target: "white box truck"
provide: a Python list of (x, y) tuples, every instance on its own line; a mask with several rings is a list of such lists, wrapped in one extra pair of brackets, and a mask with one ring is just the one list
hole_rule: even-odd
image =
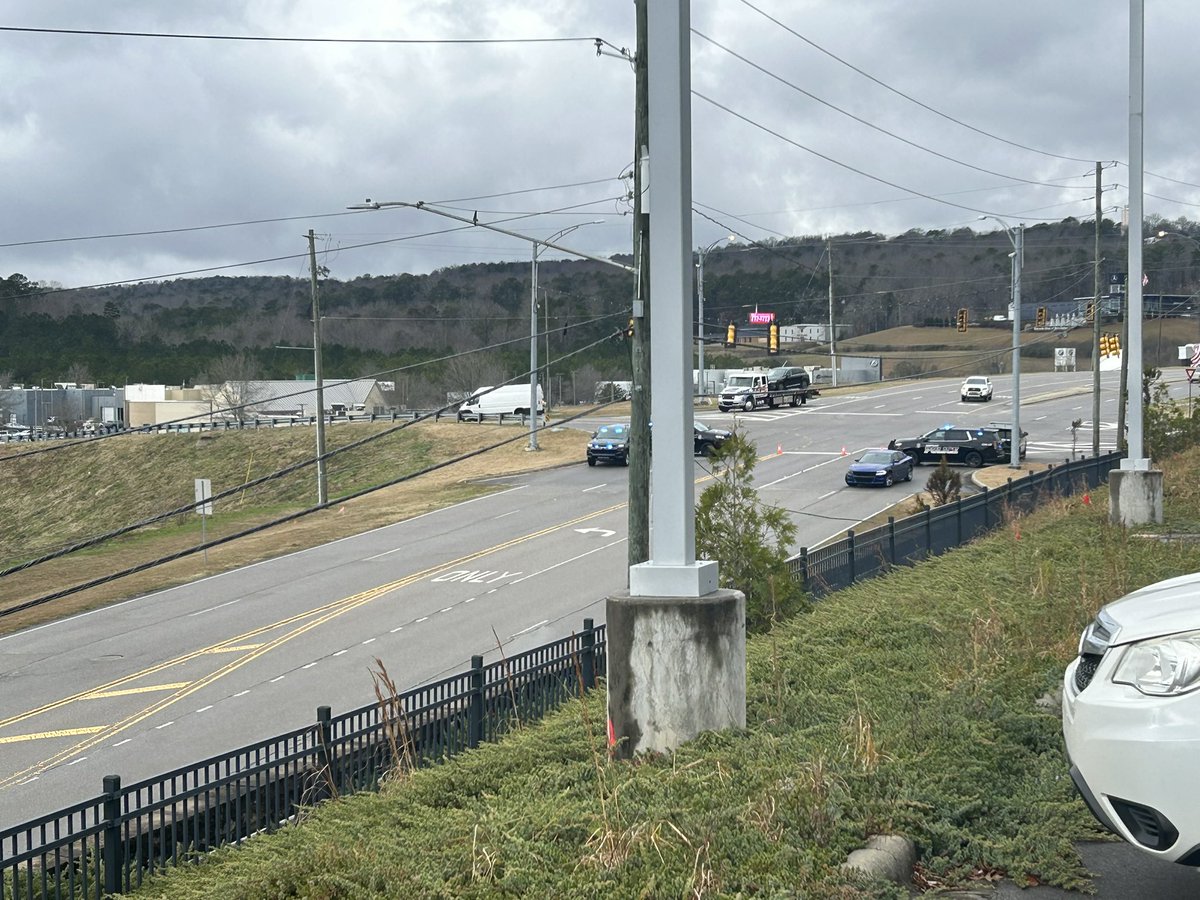
[[(460, 407), (457, 414), (458, 421), (481, 421), (486, 417), (517, 416), (526, 417), (529, 413), (531, 393), (530, 384), (514, 384), (496, 387), (486, 386), (478, 388)], [(545, 402), (540, 384), (537, 389), (537, 414), (539, 418), (545, 416)]]

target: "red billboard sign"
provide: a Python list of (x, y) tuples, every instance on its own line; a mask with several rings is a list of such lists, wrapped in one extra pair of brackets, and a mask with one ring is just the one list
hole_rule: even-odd
[(772, 312), (760, 312), (756, 311), (749, 314), (749, 324), (772, 324), (775, 320), (775, 314)]

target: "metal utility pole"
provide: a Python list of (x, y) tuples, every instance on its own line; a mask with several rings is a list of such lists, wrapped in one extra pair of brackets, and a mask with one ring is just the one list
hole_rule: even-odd
[(1122, 465), (1123, 469), (1149, 471), (1149, 461), (1144, 454), (1143, 375), (1143, 249), (1144, 205), (1143, 187), (1144, 85), (1144, 0), (1130, 0), (1130, 30), (1129, 202), (1127, 310), (1125, 320), (1126, 337), (1121, 350), (1125, 376), (1123, 380), (1128, 396), (1128, 454)]
[(535, 241), (532, 245), (531, 289), (530, 351), (530, 397), (529, 420), (529, 443), (527, 449), (531, 451), (538, 451), (537, 422), (538, 356), (537, 289), (537, 263), (539, 244)]
[(1100, 364), (1101, 308), (1100, 302), (1101, 280), (1101, 210), (1102, 190), (1101, 178), (1102, 164), (1097, 162), (1095, 168), (1095, 217), (1094, 240), (1094, 285), (1092, 351), (1093, 385), (1092, 420), (1092, 453), (1095, 458), (1100, 452), (1101, 381), (1100, 376)]
[(831, 236), (827, 238), (827, 250), (829, 269), (828, 299), (829, 303), (829, 332), (831, 367), (831, 387), (837, 387), (837, 374), (835, 332), (834, 296), (834, 289), (832, 259), (832, 241)]
[(633, 306), (634, 327), (631, 343), (632, 386), (630, 430), (628, 508), (628, 562), (631, 567), (648, 561), (650, 557), (649, 521), (650, 499), (650, 446), (651, 370), (649, 349), (650, 313), (650, 226), (645, 194), (648, 187), (649, 147), (648, 59), (647, 46), (649, 0), (635, 0), (636, 38), (634, 65), (635, 75), (635, 136), (633, 241), (636, 273)]
[(1024, 223), (1017, 226), (1014, 244), (1013, 277), (1013, 357), (1012, 361), (1013, 379), (1013, 433), (1011, 443), (1010, 468), (1020, 469), (1020, 449), (1022, 435), (1020, 420), (1020, 366), (1021, 344), (1021, 284), (1023, 261), (1023, 241)]
[(328, 502), (326, 472), (322, 359), (319, 302), (318, 270), (316, 260), (314, 231), (310, 229), (307, 235), (309, 249), (313, 328), (314, 368), (314, 376), (316, 391), (316, 436), (318, 504), (322, 505)]

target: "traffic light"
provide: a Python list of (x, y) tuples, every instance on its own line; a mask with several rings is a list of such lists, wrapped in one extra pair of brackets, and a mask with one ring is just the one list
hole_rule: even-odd
[(768, 330), (768, 344), (767, 351), (769, 355), (777, 355), (779, 352), (779, 327), (777, 323), (770, 323)]
[(727, 327), (726, 336), (724, 346), (730, 348), (735, 347), (736, 343), (736, 337), (737, 327), (734, 322), (730, 322)]
[(1108, 334), (1102, 334), (1100, 338), (1099, 348), (1101, 357), (1107, 357), (1110, 351), (1109, 338)]
[(634, 318), (630, 316), (627, 327), (624, 331), (625, 338), (632, 338), (634, 335)]
[(1086, 317), (1088, 321), (1094, 321), (1095, 315), (1095, 301), (1088, 301), (1087, 308)]
[(957, 312), (957, 318), (956, 320), (958, 332), (966, 332), (968, 328), (968, 312), (967, 308), (960, 308)]
[(1119, 334), (1112, 334), (1109, 338), (1109, 351), (1111, 355), (1119, 356), (1121, 352)]
[(1037, 308), (1035, 323), (1035, 327), (1039, 328), (1045, 328), (1047, 321), (1047, 308), (1043, 306)]

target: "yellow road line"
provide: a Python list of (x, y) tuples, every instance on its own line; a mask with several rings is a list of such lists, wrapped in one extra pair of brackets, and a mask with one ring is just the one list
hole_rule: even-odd
[(256, 649), (261, 646), (261, 642), (252, 644), (232, 645), (224, 645), (212, 647), (204, 649), (201, 653), (206, 654), (241, 652)]
[(80, 728), (58, 730), (0, 737), (0, 744), (8, 744), (29, 741), (92, 734), (102, 731), (108, 726), (91, 726)]
[(84, 695), (78, 699), (82, 700), (94, 700), (160, 691), (175, 690), (185, 687), (192, 682), (177, 682), (108, 691), (99, 691)]
[[(319, 617), (250, 650), (246, 655), (191, 683), (171, 695), (112, 725), (100, 729), (103, 733), (77, 744), (23, 770), (6, 776), (0, 775), (0, 788), (35, 774), (39, 774), (120, 733), (211, 684), (265, 654), (323, 624), (400, 588), (405, 587), (452, 567), (464, 564), (555, 531), (576, 525), (625, 506), (621, 503), (493, 546), (434, 566), (392, 582), (328, 604), (256, 630), (249, 634), (258, 634), (315, 615)], [(75, 700), (81, 699), (111, 687), (107, 686), (78, 694), (37, 710), (0, 722), (2, 726)], [(167, 662), (111, 683), (115, 686), (167, 667)], [(182, 656), (179, 661), (195, 658), (211, 647)], [(213, 646), (224, 647), (249, 635), (244, 635)], [(82, 733), (96, 734), (96, 730)]]

